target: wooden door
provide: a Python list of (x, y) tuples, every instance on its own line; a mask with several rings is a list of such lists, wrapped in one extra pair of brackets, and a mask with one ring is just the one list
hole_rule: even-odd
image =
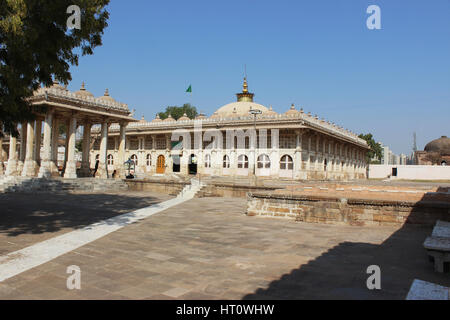
[(165, 157), (163, 155), (159, 155), (157, 159), (157, 164), (156, 173), (159, 174), (164, 174), (165, 172)]

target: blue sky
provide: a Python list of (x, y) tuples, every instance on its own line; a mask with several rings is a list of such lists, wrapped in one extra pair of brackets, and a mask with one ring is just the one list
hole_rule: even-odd
[[(412, 153), (413, 131), (417, 132), (419, 149), (426, 143), (443, 135), (450, 135), (450, 0), (400, 0), (392, 1), (334, 0), (284, 1), (246, 0), (208, 1), (198, 0), (184, 1), (112, 0), (108, 8), (111, 18), (103, 39), (103, 46), (96, 49), (93, 56), (81, 57), (79, 66), (72, 68), (73, 81), (68, 88), (78, 90), (82, 81), (86, 82), (88, 90), (100, 97), (107, 87), (113, 97), (135, 109), (137, 119), (144, 115), (148, 121), (168, 105), (179, 105), (188, 102), (209, 115), (221, 106), (235, 100), (235, 93), (241, 92), (242, 78), (246, 64), (250, 91), (255, 92), (255, 101), (267, 106), (272, 105), (276, 112), (285, 112), (293, 102), (298, 107), (359, 133), (373, 133), (376, 139), (390, 146), (395, 153)], [(381, 8), (381, 30), (367, 30), (367, 7), (373, 3)], [(192, 97), (184, 92), (191, 83), (193, 88)]]

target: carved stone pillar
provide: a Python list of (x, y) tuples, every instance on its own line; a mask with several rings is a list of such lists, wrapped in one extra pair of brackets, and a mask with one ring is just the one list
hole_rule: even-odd
[(10, 136), (9, 150), (8, 165), (7, 163), (6, 174), (8, 176), (15, 176), (18, 174), (17, 169), (17, 163), (18, 165), (17, 156), (17, 138)]
[(138, 159), (138, 165), (136, 169), (136, 170), (139, 174), (144, 175), (146, 171), (146, 167), (145, 148), (145, 138), (143, 137), (138, 137), (138, 149), (137, 153)]
[(46, 116), (44, 123), (44, 129), (43, 158), (41, 163), (39, 172), (38, 176), (41, 178), (49, 178), (51, 175), (51, 171), (52, 141), (51, 136), (52, 132), (53, 112), (49, 112)]
[(96, 176), (103, 179), (107, 179), (108, 177), (107, 164), (107, 153), (108, 131), (108, 125), (107, 121), (104, 121), (101, 126), (101, 136), (100, 151), (99, 164)]
[(34, 122), (29, 122), (28, 121), (27, 126), (26, 152), (24, 166), (22, 173), (22, 176), (27, 177), (33, 177), (35, 174), (37, 165), (34, 156), (34, 143), (35, 137)]
[(41, 150), (41, 146), (42, 126), (42, 120), (40, 119), (36, 119), (35, 128), (35, 134), (34, 153), (34, 158), (36, 165), (36, 175), (38, 172), (41, 161), (41, 156), (40, 152)]
[(293, 165), (294, 173), (294, 179), (299, 179), (303, 178), (301, 170), (302, 168), (302, 136), (303, 134), (300, 130), (296, 132), (296, 147), (294, 159), (294, 167)]
[(64, 159), (63, 163), (62, 176), (64, 176), (67, 165), (68, 159), (69, 140), (70, 132), (70, 119), (68, 120), (66, 120), (66, 130), (65, 149)]
[(20, 145), (19, 155), (17, 169), (18, 174), (21, 174), (23, 170), (25, 159), (26, 148), (27, 132), (27, 123), (25, 122), (21, 124), (20, 137), (21, 140)]
[(83, 133), (82, 153), (81, 176), (84, 177), (89, 177), (90, 175), (90, 152), (91, 134), (91, 130), (92, 124), (86, 120), (84, 124)]
[(127, 123), (120, 123), (120, 134), (119, 138), (118, 159), (118, 165), (116, 171), (117, 169), (117, 177), (121, 179), (125, 179), (126, 175), (124, 164), (126, 160), (125, 159), (125, 154), (126, 134), (126, 129)]
[(59, 130), (59, 121), (54, 115), (53, 119), (52, 126), (51, 149), (51, 158), (50, 169), (52, 176), (59, 176), (58, 161), (58, 150), (59, 144), (58, 146)]
[(310, 171), (311, 171), (311, 153), (312, 143), (312, 139), (311, 135), (309, 135), (308, 140), (308, 151), (307, 166), (307, 170)]
[(77, 123), (77, 119), (73, 117), (70, 120), (69, 128), (68, 145), (67, 158), (66, 169), (64, 174), (64, 178), (67, 178), (72, 179), (77, 178), (76, 168), (76, 164), (77, 162), (75, 158), (76, 136)]

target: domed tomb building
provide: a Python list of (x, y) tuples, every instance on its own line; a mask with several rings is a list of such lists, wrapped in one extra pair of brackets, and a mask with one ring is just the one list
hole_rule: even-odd
[(416, 164), (421, 165), (450, 165), (450, 139), (446, 136), (442, 136), (441, 138), (434, 140), (430, 142), (425, 146), (424, 151), (417, 151), (415, 154), (415, 158)]
[[(198, 115), (195, 120), (184, 116), (176, 121), (172, 116), (162, 121), (158, 115), (154, 120), (129, 123), (126, 129), (125, 158), (133, 160), (135, 164), (135, 175), (140, 178), (156, 175), (176, 175), (187, 176), (199, 174), (210, 176), (248, 177), (255, 176), (276, 179), (293, 179), (297, 180), (318, 179), (340, 180), (366, 177), (366, 154), (369, 148), (366, 142), (350, 131), (298, 109), (293, 105), (284, 112), (279, 114), (270, 107), (254, 102), (254, 94), (248, 91), (248, 79), (244, 78), (243, 89), (237, 96), (237, 100), (219, 108), (209, 117), (203, 114)], [(113, 124), (109, 129), (107, 157), (109, 173), (117, 170), (122, 164), (117, 161), (119, 141), (121, 134), (119, 126)], [(91, 150), (91, 161), (99, 157), (101, 147), (97, 142)], [(96, 162), (91, 162), (92, 168)]]

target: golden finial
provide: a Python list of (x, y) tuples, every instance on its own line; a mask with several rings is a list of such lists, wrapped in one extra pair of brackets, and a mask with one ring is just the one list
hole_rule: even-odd
[(242, 92), (237, 94), (237, 101), (240, 102), (253, 102), (253, 100), (254, 94), (249, 92), (248, 90), (248, 86), (247, 79), (248, 78), (244, 77), (243, 87), (243, 91)]
[(80, 90), (82, 91), (86, 90), (85, 87), (85, 83), (83, 80)]
[(244, 77), (243, 89), (243, 93), (248, 93), (248, 86), (246, 77)]
[(106, 89), (104, 95), (105, 96), (109, 96), (109, 91), (110, 90)]

